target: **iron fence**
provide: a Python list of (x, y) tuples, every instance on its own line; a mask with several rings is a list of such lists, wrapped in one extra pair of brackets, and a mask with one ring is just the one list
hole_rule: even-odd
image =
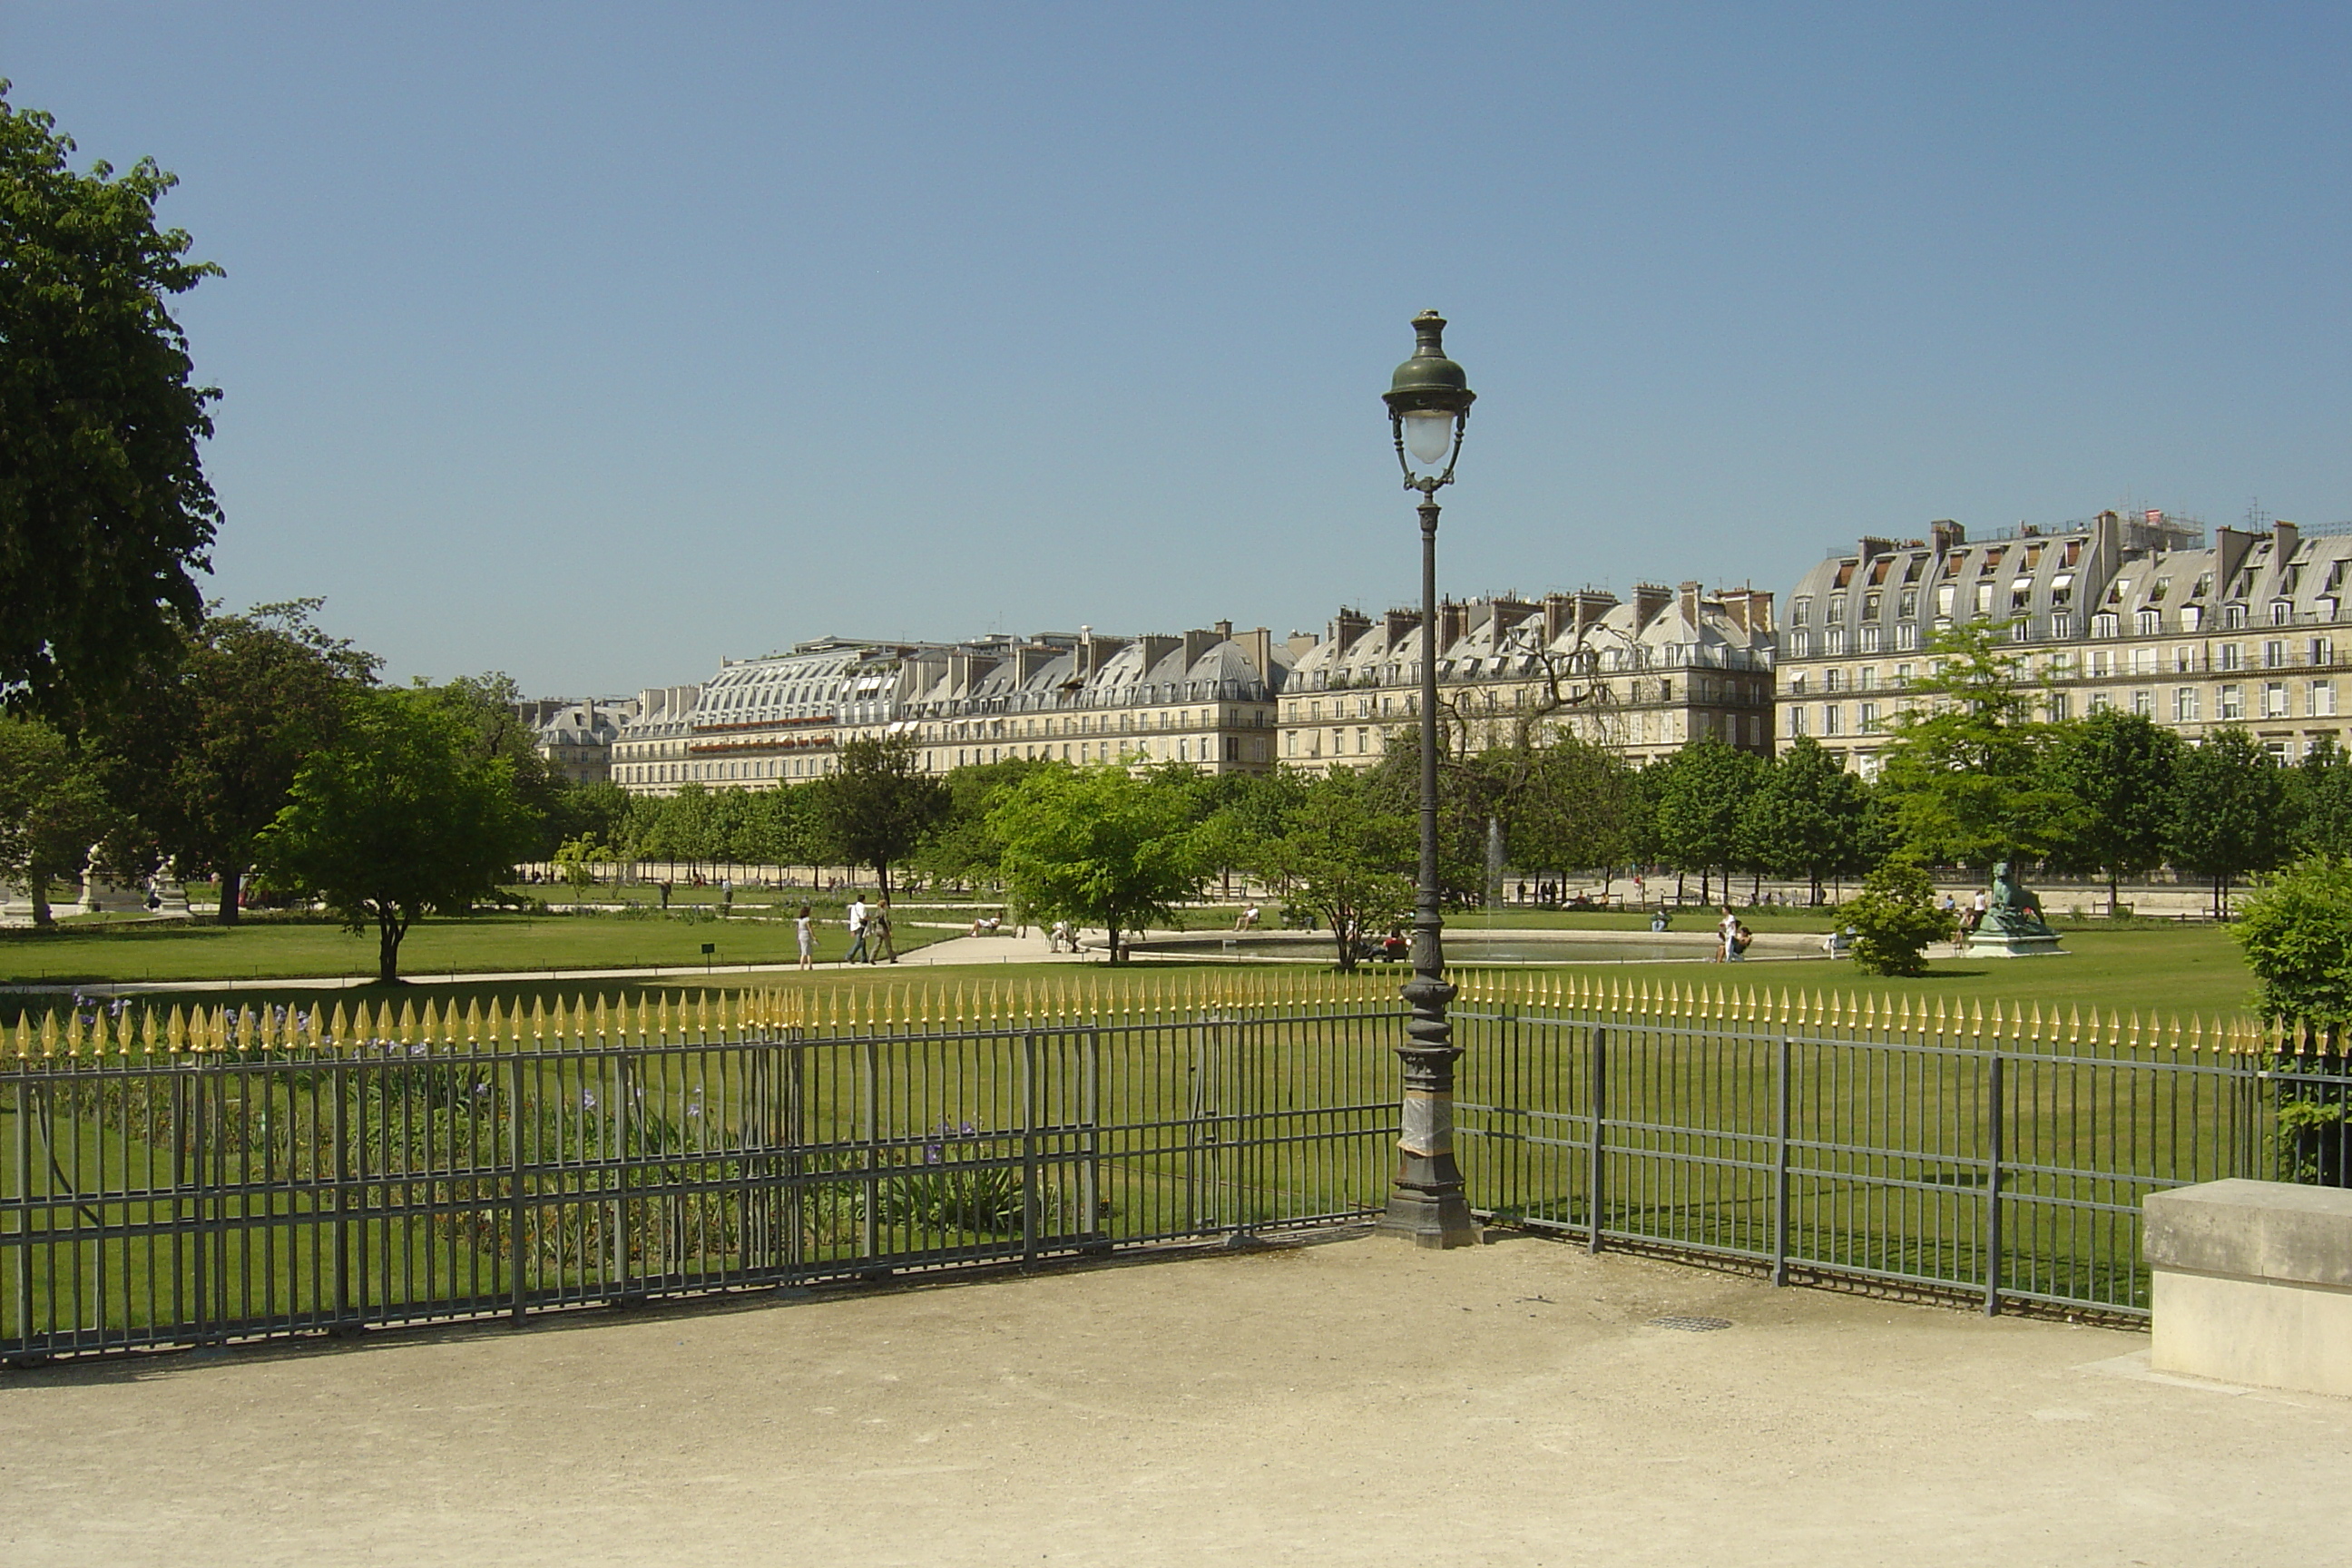
[(1733, 988), (1473, 984), (1454, 1016), (1465, 1051), (1458, 1137), (1474, 1203), (1533, 1227), (1572, 1233), (1596, 1250), (1617, 1244), (1734, 1260), (1789, 1280), (1874, 1281), (1979, 1298), (1989, 1312), (2017, 1302), (2145, 1317), (2149, 1304), (2139, 1205), (2152, 1191), (2231, 1176), (2342, 1182), (2347, 1145), (2344, 1064), (2242, 1019), (2215, 1026), (2053, 1012), (1884, 1006), (1874, 1000), (1742, 994)]
[[(515, 1012), (74, 1014), (21, 1025), (0, 1061), (0, 1355), (16, 1358), (504, 1314), (726, 1289), (1013, 1263), (1364, 1217), (1383, 1203), (1394, 1154), (1401, 1021), (1393, 977), (1230, 973), (1105, 985), (894, 992), (858, 1002), (803, 992)], [(2149, 1191), (2233, 1174), (2342, 1183), (2350, 1165), (2343, 1062), (2252, 1028), (1953, 1010), (1526, 972), (1464, 975), (1459, 1143), (1473, 1205), (1503, 1219), (1587, 1240), (1738, 1261), (1784, 1283), (1838, 1279), (2134, 1315), (2147, 1310), (2138, 1205)]]

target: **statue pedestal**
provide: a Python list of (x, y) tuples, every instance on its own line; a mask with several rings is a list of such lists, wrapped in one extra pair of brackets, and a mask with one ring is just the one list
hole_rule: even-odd
[(1994, 929), (1989, 924), (1967, 939), (1968, 956), (2002, 958), (2016, 957), (2065, 955), (2056, 933), (2007, 932)]

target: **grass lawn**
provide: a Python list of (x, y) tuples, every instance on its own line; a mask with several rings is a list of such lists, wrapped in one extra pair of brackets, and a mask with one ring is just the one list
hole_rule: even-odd
[[(53, 931), (0, 931), (0, 983), (212, 980), (370, 976), (376, 970), (377, 937), (348, 932), (330, 920), (249, 918), (236, 928), (205, 921), (70, 922)], [(426, 980), (435, 973), (702, 965), (705, 942), (715, 947), (710, 962), (730, 964), (791, 963), (797, 949), (790, 921), (499, 915), (420, 921), (402, 942), (401, 965), (405, 975)], [(816, 952), (821, 961), (842, 958), (850, 940), (837, 910), (820, 912)], [(894, 923), (894, 936), (902, 952), (955, 934), (903, 916)]]

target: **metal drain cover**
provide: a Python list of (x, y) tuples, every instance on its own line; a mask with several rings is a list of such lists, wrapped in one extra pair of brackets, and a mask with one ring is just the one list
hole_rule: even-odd
[(1671, 1330), (1699, 1332), (1729, 1329), (1734, 1326), (1731, 1321), (1710, 1316), (1685, 1316), (1675, 1315), (1650, 1320), (1651, 1325)]

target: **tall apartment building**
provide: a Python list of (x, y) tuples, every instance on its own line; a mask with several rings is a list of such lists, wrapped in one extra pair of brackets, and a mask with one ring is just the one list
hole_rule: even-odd
[(1274, 762), (1275, 696), (1289, 675), (1293, 650), (1264, 628), (1242, 633), (1221, 622), (1214, 628), (1169, 636), (1111, 637), (1093, 632), (984, 637), (957, 644), (878, 643), (831, 637), (796, 645), (789, 653), (726, 663), (713, 679), (657, 702), (646, 693), (643, 717), (614, 743), (614, 778), (634, 793), (668, 795), (688, 781), (712, 787), (769, 788), (821, 775), (835, 767), (841, 745), (852, 740), (907, 736), (926, 772), (1018, 756), (1087, 762), (1186, 762), (1210, 772), (1264, 771)]
[[(1773, 747), (1774, 596), (1746, 587), (1704, 594), (1696, 581), (1674, 588), (1638, 584), (1629, 603), (1594, 588), (1528, 601), (1507, 595), (1440, 605), (1437, 637), (1440, 701), (1472, 749), (1509, 742), (1522, 729), (1538, 742), (1568, 733), (1611, 747), (1638, 764), (1706, 736), (1769, 756)], [(1423, 630), (1418, 610), (1392, 609), (1379, 620), (1343, 608), (1313, 647), (1301, 655), (1281, 701), (1281, 760), (1309, 772), (1370, 765), (1383, 753), (1392, 731), (1416, 721)]]
[(1780, 659), (1779, 728), (1783, 741), (1810, 734), (1864, 773), (1874, 772), (1893, 715), (1912, 701), (1905, 688), (1925, 670), (1924, 646), (1932, 632), (1969, 619), (2009, 622), (2023, 675), (2036, 684), (2042, 715), (2059, 720), (2109, 707), (2141, 713), (2193, 739), (2224, 724), (2248, 727), (2282, 760), (2298, 759), (2321, 734), (2342, 739), (2338, 716), (2339, 639), (2352, 534), (2311, 535), (2284, 521), (2266, 531), (2218, 528), (2210, 546), (2195, 521), (2152, 511), (2130, 517), (2109, 511), (2083, 522), (2019, 529), (1971, 542), (1957, 522), (1937, 521), (1925, 540), (1865, 539), (1811, 568), (1792, 592)]

